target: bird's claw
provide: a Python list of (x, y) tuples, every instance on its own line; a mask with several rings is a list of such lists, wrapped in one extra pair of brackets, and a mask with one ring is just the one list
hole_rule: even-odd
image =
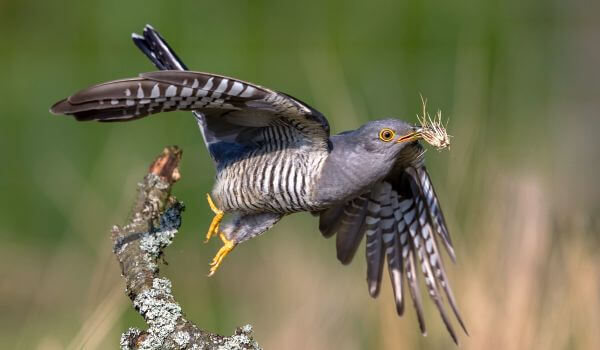
[(224, 216), (224, 212), (218, 208), (214, 203), (210, 195), (211, 194), (207, 194), (207, 200), (209, 205), (211, 209), (215, 214), (212, 220), (204, 242), (207, 243), (212, 237), (217, 235), (219, 231), (219, 226)]
[(223, 233), (220, 233), (220, 237), (224, 244), (219, 250), (215, 256), (210, 264), (210, 268), (209, 270), (208, 277), (213, 276), (225, 257), (233, 250), (236, 244), (234, 240), (228, 240)]

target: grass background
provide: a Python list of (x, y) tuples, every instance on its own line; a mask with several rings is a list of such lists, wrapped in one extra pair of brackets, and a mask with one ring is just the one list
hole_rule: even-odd
[(174, 193), (187, 204), (183, 229), (165, 256), (170, 264), (162, 269), (174, 283), (174, 292), (191, 319), (208, 330), (230, 335), (236, 326), (252, 322), (257, 340), (267, 349), (454, 349), (434, 307), (426, 301), (429, 335), (421, 338), (412, 308), (400, 319), (396, 317), (388, 281), (376, 301), (368, 297), (362, 252), (348, 268), (335, 261), (334, 243), (319, 236), (316, 220), (305, 213), (288, 217), (265, 235), (238, 248), (213, 278), (206, 278), (207, 265), (220, 243), (200, 244), (210, 219), (204, 195), (211, 187), (214, 172), (196, 126), (188, 113), (173, 113), (124, 124), (81, 123), (48, 114), (49, 105), (83, 87), (154, 69), (129, 40), (129, 34), (151, 22), (167, 39), (191, 69), (234, 76), (292, 94), (321, 110), (329, 119), (334, 133), (353, 128), (369, 120), (392, 116), (415, 122), (420, 108), (419, 92), (429, 98), (430, 107), (450, 117), (449, 131), (454, 137), (451, 151), (429, 152), (427, 161), (456, 245), (458, 264), (449, 267), (450, 278), (471, 336), (461, 336), (462, 349), (600, 349), (600, 242), (599, 129), (600, 61), (599, 2), (523, 1), (293, 1), (227, 0), (218, 1), (0, 1), (1, 128), (0, 213), (0, 349), (116, 349), (120, 333), (130, 326), (143, 326), (143, 321), (130, 307), (109, 242), (109, 227), (125, 221), (137, 182), (162, 146), (177, 144), (184, 149), (181, 180)]

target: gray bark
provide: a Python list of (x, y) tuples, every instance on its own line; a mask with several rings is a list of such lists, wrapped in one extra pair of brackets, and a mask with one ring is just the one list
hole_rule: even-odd
[(165, 248), (171, 244), (181, 224), (181, 215), (184, 209), (184, 205), (171, 195), (172, 186), (180, 177), (178, 166), (182, 153), (178, 147), (168, 147), (151, 165), (148, 173), (138, 185), (138, 191), (128, 223), (122, 227), (114, 226), (112, 230), (112, 240), (115, 254), (119, 262), (126, 285), (126, 293), (132, 301), (134, 307), (145, 320), (149, 329), (143, 330), (131, 328), (122, 335), (120, 343), (121, 349), (253, 349), (261, 349), (251, 336), (252, 327), (249, 325), (238, 328), (232, 336), (227, 337), (205, 331), (188, 320), (173, 295), (171, 282), (167, 279), (159, 276), (159, 261)]

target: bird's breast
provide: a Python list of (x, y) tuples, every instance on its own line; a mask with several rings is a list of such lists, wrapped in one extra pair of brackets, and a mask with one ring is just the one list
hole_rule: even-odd
[(212, 196), (217, 200), (224, 211), (238, 211), (250, 213), (261, 213), (265, 212), (286, 213), (320, 210), (321, 206), (315, 201), (314, 190), (316, 182), (327, 157), (326, 153), (297, 148), (290, 148), (272, 151), (258, 150), (238, 160), (232, 161), (224, 166), (218, 173)]
[(386, 165), (383, 161), (374, 155), (371, 157), (365, 157), (352, 153), (339, 153), (332, 153), (328, 158), (323, 167), (320, 175), (314, 187), (315, 193), (315, 201), (326, 207), (330, 207), (336, 204), (346, 202), (370, 190), (374, 184), (382, 180), (387, 174), (392, 164)]

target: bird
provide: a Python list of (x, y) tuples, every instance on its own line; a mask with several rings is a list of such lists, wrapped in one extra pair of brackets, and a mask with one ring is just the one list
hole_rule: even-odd
[(439, 241), (452, 261), (456, 259), (446, 222), (424, 161), (425, 148), (420, 140), (436, 145), (444, 148), (449, 142), (448, 136), (437, 128), (428, 128), (424, 114), (421, 125), (414, 125), (395, 117), (371, 121), (353, 130), (331, 135), (328, 121), (322, 113), (291, 95), (238, 79), (216, 74), (190, 71), (162, 36), (151, 25), (146, 25), (142, 35), (132, 34), (133, 42), (152, 62), (159, 71), (143, 73), (137, 77), (111, 81), (89, 87), (55, 103), (50, 109), (52, 114), (72, 116), (79, 121), (117, 122), (130, 121), (159, 113), (179, 110), (192, 111), (216, 170), (215, 186), (206, 198), (214, 215), (206, 235), (206, 241), (218, 235), (223, 243), (210, 264), (209, 277), (215, 273), (225, 257), (238, 245), (265, 232), (287, 215), (300, 212), (309, 212), (318, 217), (318, 227), (324, 238), (334, 236), (338, 261), (349, 265), (366, 235), (367, 286), (371, 297), (378, 297), (386, 261), (398, 316), (403, 316), (408, 292), (414, 306), (421, 333), (426, 334), (419, 278), (421, 274), (428, 295), (435, 305), (453, 341), (458, 345), (458, 338), (446, 309), (448, 303), (463, 331), (468, 335), (446, 274)]

